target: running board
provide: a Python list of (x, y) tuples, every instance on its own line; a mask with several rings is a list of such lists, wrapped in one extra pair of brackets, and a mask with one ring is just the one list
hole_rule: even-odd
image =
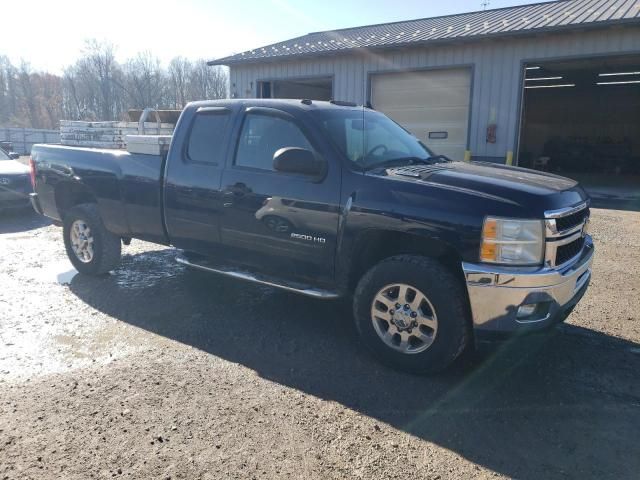
[(279, 283), (274, 279), (264, 276), (259, 276), (249, 273), (237, 270), (215, 268), (190, 262), (187, 258), (179, 256), (175, 259), (179, 263), (189, 267), (238, 279), (269, 286), (293, 292), (314, 298), (327, 299), (335, 299), (341, 296), (338, 292), (316, 289), (300, 285), (296, 286)]

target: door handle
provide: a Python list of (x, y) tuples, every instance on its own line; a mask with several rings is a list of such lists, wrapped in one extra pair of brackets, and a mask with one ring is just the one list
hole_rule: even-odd
[(224, 196), (243, 196), (251, 192), (251, 189), (243, 183), (237, 183), (233, 185), (226, 188), (224, 192)]
[(244, 183), (237, 183), (233, 185), (226, 188), (223, 192), (223, 199), (224, 197), (223, 206), (225, 207), (229, 207), (233, 206), (233, 199), (239, 199), (251, 192), (251, 189), (247, 187)]

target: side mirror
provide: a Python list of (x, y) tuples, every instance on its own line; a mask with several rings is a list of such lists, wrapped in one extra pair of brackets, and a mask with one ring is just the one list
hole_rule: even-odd
[(16, 152), (9, 152), (8, 156), (9, 154), (10, 159), (16, 160), (20, 158), (20, 154)]
[(305, 149), (294, 147), (282, 148), (275, 152), (273, 159), (273, 166), (276, 171), (290, 173), (295, 173), (312, 176), (318, 176), (324, 173), (325, 163), (323, 160), (317, 158), (313, 152)]

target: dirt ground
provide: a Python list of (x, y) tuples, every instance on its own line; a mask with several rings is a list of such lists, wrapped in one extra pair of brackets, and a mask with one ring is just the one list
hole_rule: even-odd
[(469, 356), (440, 377), (424, 378), (398, 373), (377, 364), (358, 346), (347, 303), (317, 301), (270, 289), (192, 272), (175, 263), (173, 251), (138, 241), (126, 248), (122, 267), (103, 279), (75, 275), (64, 254), (60, 230), (32, 214), (0, 217), (0, 479), (102, 478), (221, 479), (469, 478), (514, 477), (523, 479), (640, 478), (640, 213), (595, 209), (592, 224), (597, 251), (591, 290), (565, 324), (550, 334), (508, 342), (489, 352)]

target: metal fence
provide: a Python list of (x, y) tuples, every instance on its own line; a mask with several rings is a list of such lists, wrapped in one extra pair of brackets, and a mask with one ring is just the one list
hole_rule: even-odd
[(13, 150), (23, 155), (30, 154), (32, 146), (38, 143), (60, 143), (60, 132), (57, 130), (33, 129), (29, 128), (8, 128), (0, 127), (0, 141), (7, 141), (13, 143)]

